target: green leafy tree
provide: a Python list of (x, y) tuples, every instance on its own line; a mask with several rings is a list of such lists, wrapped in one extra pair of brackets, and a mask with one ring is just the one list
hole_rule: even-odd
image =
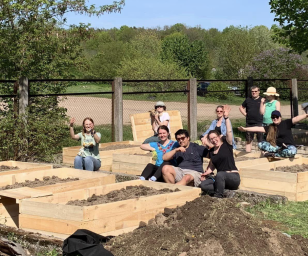
[(165, 61), (170, 61), (177, 62), (181, 66), (186, 69), (189, 75), (200, 79), (204, 79), (208, 77), (209, 73), (209, 68), (208, 55), (205, 49), (204, 41), (197, 40), (190, 43), (187, 36), (177, 32), (164, 38), (162, 45), (162, 59)]
[(262, 27), (254, 27), (253, 29), (249, 29), (246, 27), (238, 27), (230, 26), (223, 31), (222, 36), (222, 40), (221, 45), (219, 50), (218, 67), (217, 78), (230, 79), (235, 79), (245, 77), (243, 71), (246, 65), (248, 65), (253, 58), (255, 56), (261, 52), (275, 47), (270, 36), (269, 35), (269, 31)]
[(275, 31), (278, 36), (277, 40), (285, 45), (290, 47), (297, 52), (301, 54), (308, 49), (308, 40), (307, 42), (308, 34), (308, 1), (302, 0), (270, 0), (269, 4), (271, 5), (271, 12), (275, 14), (275, 21), (279, 22), (281, 29), (276, 26), (273, 27)]
[(88, 26), (83, 24), (70, 26), (70, 29), (62, 29), (63, 25), (66, 23), (65, 14), (70, 12), (92, 16), (93, 15), (99, 16), (106, 12), (119, 11), (125, 1), (115, 2), (111, 5), (107, 5), (95, 8), (95, 5), (87, 6), (85, 0), (58, 0), (48, 1), (44, 0), (28, 1), (17, 0), (15, 1), (0, 1), (0, 61), (1, 77), (9, 79), (15, 79), (22, 76), (34, 78), (61, 78), (69, 75), (70, 66), (78, 64), (81, 55), (80, 42), (89, 36)]

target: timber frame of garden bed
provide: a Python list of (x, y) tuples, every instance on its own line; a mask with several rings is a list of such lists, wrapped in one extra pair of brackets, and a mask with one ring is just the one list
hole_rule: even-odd
[[(79, 180), (38, 187), (34, 188), (24, 187), (21, 188), (4, 190), (0, 191), (0, 224), (4, 224), (8, 226), (19, 228), (19, 203), (26, 198), (32, 198), (48, 196), (54, 193), (63, 193), (68, 191), (91, 187), (108, 184), (115, 183), (115, 175), (97, 172), (93, 172), (73, 169), (71, 168), (56, 168), (58, 169), (45, 170), (19, 173), (15, 174), (2, 175), (0, 181), (0, 187), (14, 184), (17, 182), (23, 182), (27, 180), (43, 179), (44, 176), (57, 176), (62, 179), (69, 178), (79, 178)], [(38, 211), (40, 210), (38, 206)]]
[[(116, 235), (133, 230), (139, 226), (140, 221), (146, 222), (155, 217), (156, 214), (163, 212), (164, 208), (173, 208), (183, 205), (188, 201), (191, 201), (200, 196), (201, 191), (199, 188), (147, 181), (135, 180), (130, 181), (68, 192), (42, 198), (25, 199), (21, 202), (20, 211), (20, 227), (27, 230), (38, 232), (64, 238), (73, 233), (78, 229), (87, 229), (103, 235)], [(169, 193), (109, 203), (90, 206), (80, 206), (66, 205), (67, 201), (79, 199), (86, 199), (94, 194), (99, 195), (108, 193), (112, 191), (124, 188), (127, 186), (136, 186), (141, 185), (158, 189), (168, 188), (173, 190), (177, 188), (181, 191)]]
[[(112, 163), (112, 170), (113, 172), (129, 174), (136, 175), (140, 175), (148, 163), (152, 163), (155, 164), (155, 161), (153, 161), (151, 156), (133, 155), (134, 154), (124, 153), (114, 153)], [(261, 156), (261, 152), (252, 153), (248, 153), (239, 151), (235, 151), (235, 158), (236, 166), (239, 168), (250, 166), (253, 166), (259, 164), (267, 163), (271, 161), (275, 161), (277, 159), (269, 159)], [(203, 168), (206, 169), (210, 159), (204, 158)], [(251, 160), (237, 161), (240, 156), (251, 158)], [(257, 157), (261, 158), (253, 159)]]
[(9, 170), (0, 172), (0, 176), (4, 175), (13, 174), (22, 173), (26, 171), (28, 172), (40, 170), (46, 170), (54, 168), (52, 164), (38, 163), (24, 162), (8, 160), (9, 161), (0, 161), (0, 166), (2, 165), (12, 167), (18, 167), (18, 169), (14, 170)]
[(308, 170), (305, 172), (293, 173), (287, 172), (271, 171), (270, 169), (275, 169), (279, 167), (293, 166), (297, 164), (308, 164), (308, 159), (298, 155), (296, 158), (286, 159), (278, 161), (261, 164), (258, 164), (254, 166), (244, 167), (240, 169), (241, 182), (240, 187), (241, 190), (245, 190), (274, 195), (279, 195), (286, 196), (289, 200), (296, 201), (303, 201), (308, 200)]
[[(99, 147), (100, 149), (106, 147), (116, 145), (136, 145), (136, 147), (132, 147), (119, 149), (112, 150), (100, 151), (101, 165), (101, 170), (111, 171), (113, 158), (113, 154), (116, 153), (129, 153), (133, 154), (136, 153), (141, 154), (145, 154), (149, 152), (140, 149), (141, 142), (129, 141), (121, 141), (123, 142), (118, 142), (100, 143)], [(82, 146), (76, 146), (74, 147), (69, 147), (63, 148), (63, 162), (64, 164), (68, 164), (72, 166), (74, 165), (74, 160), (81, 147)]]

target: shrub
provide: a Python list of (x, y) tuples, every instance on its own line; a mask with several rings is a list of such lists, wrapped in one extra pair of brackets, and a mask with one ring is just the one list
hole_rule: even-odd
[(221, 82), (214, 82), (216, 83), (211, 83), (209, 87), (207, 89), (209, 94), (208, 95), (209, 97), (214, 98), (220, 100), (226, 100), (232, 97), (233, 95), (233, 93), (231, 92), (229, 87), (228, 84)]

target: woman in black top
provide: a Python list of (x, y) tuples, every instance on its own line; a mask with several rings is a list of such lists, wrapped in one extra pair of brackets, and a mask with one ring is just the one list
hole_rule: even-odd
[(308, 116), (308, 114), (299, 115), (291, 119), (282, 120), (281, 113), (276, 110), (271, 113), (271, 118), (273, 123), (268, 126), (262, 127), (239, 127), (238, 129), (241, 131), (266, 132), (267, 136), (265, 141), (260, 142), (258, 145), (263, 152), (265, 157), (283, 157), (288, 158), (293, 157), (297, 152), (291, 129), (294, 124), (302, 120)]
[[(224, 189), (236, 190), (240, 183), (240, 176), (236, 167), (233, 155), (233, 151), (232, 140), (233, 139), (231, 123), (229, 119), (229, 113), (231, 109), (229, 106), (225, 105), (224, 108), (224, 112), (223, 116), (226, 123), (227, 132), (226, 137), (222, 137), (216, 130), (209, 131), (208, 137), (210, 141), (214, 146), (209, 152), (210, 162), (206, 170), (202, 175), (202, 181), (200, 186), (202, 190), (208, 193), (214, 192), (214, 196), (221, 198), (223, 197)], [(218, 174), (214, 177), (211, 175), (216, 168)]]

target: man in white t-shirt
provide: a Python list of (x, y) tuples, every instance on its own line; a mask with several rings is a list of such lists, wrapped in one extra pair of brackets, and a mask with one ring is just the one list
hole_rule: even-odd
[(151, 120), (152, 128), (154, 132), (154, 134), (153, 136), (146, 139), (143, 143), (143, 144), (147, 144), (151, 142), (158, 142), (159, 140), (157, 131), (158, 127), (162, 125), (166, 125), (169, 129), (170, 131), (170, 127), (169, 122), (170, 122), (170, 118), (169, 114), (166, 111), (166, 107), (164, 102), (160, 101), (157, 101), (155, 105), (155, 115), (151, 115)]

